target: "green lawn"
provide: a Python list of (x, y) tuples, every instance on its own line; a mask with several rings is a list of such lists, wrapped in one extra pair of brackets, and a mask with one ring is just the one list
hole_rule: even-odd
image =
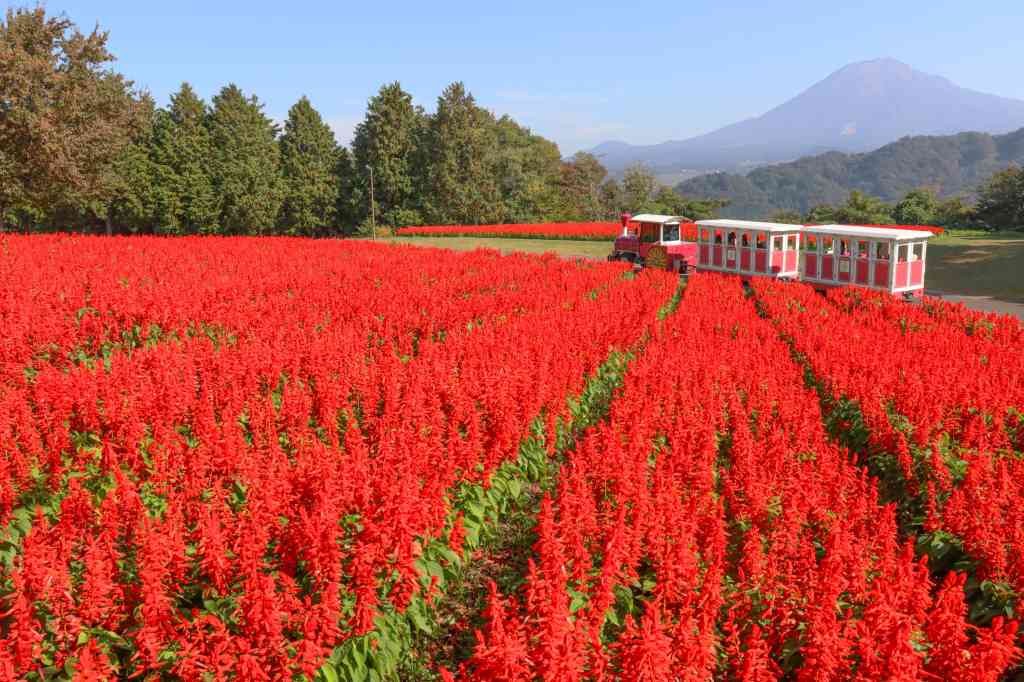
[(987, 296), (1007, 301), (1024, 302), (1024, 232), (989, 233), (979, 232), (961, 232), (952, 234), (945, 234), (929, 241), (928, 249), (926, 284), (929, 289), (962, 295)]
[(612, 241), (557, 240), (541, 239), (522, 239), (483, 237), (388, 237), (388, 242), (440, 247), (456, 250), (469, 250), (482, 247), (496, 249), (506, 253), (516, 251), (531, 253), (553, 252), (559, 255), (569, 257), (582, 257), (598, 259), (604, 259), (611, 253)]
[[(928, 288), (952, 294), (976, 296), (988, 296), (1007, 301), (1024, 302), (1024, 232), (988, 233), (977, 231), (941, 235), (929, 241), (926, 280)], [(465, 250), (481, 247), (498, 249), (504, 252), (519, 251), (534, 253), (551, 252), (571, 257), (605, 258), (611, 251), (611, 241), (590, 241), (449, 237), (392, 237), (388, 241)]]

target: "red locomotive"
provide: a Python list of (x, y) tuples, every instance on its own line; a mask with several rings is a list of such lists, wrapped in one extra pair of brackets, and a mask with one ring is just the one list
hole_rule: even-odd
[(623, 232), (615, 240), (610, 260), (624, 260), (642, 266), (661, 268), (684, 274), (697, 263), (696, 225), (685, 217), (653, 214), (641, 214), (634, 216), (624, 212), (621, 217)]

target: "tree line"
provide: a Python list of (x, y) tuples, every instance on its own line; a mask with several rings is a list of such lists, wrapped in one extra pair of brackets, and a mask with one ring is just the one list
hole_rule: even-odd
[(382, 226), (611, 220), (624, 211), (658, 211), (697, 217), (711, 216), (724, 201), (687, 201), (640, 166), (629, 170), (621, 180), (613, 179), (597, 158), (584, 152), (563, 160), (557, 145), (505, 116), (497, 116), (479, 105), (461, 82), (451, 83), (437, 99), (434, 113), (427, 113), (398, 82), (385, 84), (369, 101), (349, 147), (339, 145), (330, 126), (305, 96), (293, 105), (281, 126), (268, 116), (260, 99), (229, 83), (206, 103), (186, 81), (163, 108), (113, 68), (105, 31), (82, 32), (64, 16), (48, 16), (43, 8), (8, 9), (0, 29), (0, 227), (26, 230), (69, 229), (114, 233), (335, 235), (366, 231), (372, 222)]
[(857, 190), (851, 191), (846, 202), (838, 205), (818, 204), (805, 213), (789, 210), (783, 210), (772, 213), (769, 219), (776, 222), (803, 224), (807, 223), (932, 225), (952, 229), (1013, 229), (1024, 230), (1024, 168), (1013, 165), (994, 173), (977, 188), (977, 195), (973, 201), (960, 197), (940, 198), (935, 190), (927, 187), (914, 189), (908, 192), (898, 201), (891, 203)]

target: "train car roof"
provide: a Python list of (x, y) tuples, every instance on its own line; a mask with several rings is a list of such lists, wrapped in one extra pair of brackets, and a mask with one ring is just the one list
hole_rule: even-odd
[(822, 234), (835, 236), (877, 239), (909, 240), (927, 239), (935, 236), (932, 232), (921, 230), (852, 225), (833, 225), (822, 225), (806, 226), (805, 231), (812, 234)]
[(804, 229), (803, 225), (788, 224), (740, 220), (728, 219), (712, 219), (708, 220), (699, 220), (696, 224), (703, 227), (708, 227), (730, 229), (740, 229), (755, 230), (769, 232), (785, 232), (800, 231)]
[(690, 220), (684, 216), (676, 216), (656, 214), (638, 214), (629, 218), (629, 222), (636, 222), (662, 224), (673, 222), (687, 222)]

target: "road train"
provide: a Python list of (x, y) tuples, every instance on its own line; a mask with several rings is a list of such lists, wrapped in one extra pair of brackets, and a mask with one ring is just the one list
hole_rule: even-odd
[(610, 260), (626, 260), (641, 266), (663, 268), (684, 274), (694, 270), (730, 273), (744, 278), (765, 277), (804, 281), (820, 289), (839, 286), (861, 286), (907, 297), (917, 297), (923, 294), (928, 241), (939, 230), (928, 226), (860, 225), (804, 225), (725, 219), (689, 221), (685, 217), (650, 214), (622, 215), (623, 232), (615, 241)]

